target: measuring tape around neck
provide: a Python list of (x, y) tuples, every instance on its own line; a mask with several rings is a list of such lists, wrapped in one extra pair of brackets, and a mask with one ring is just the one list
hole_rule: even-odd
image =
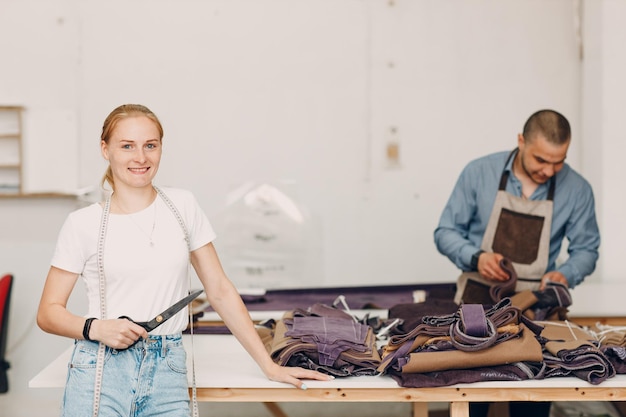
[[(106, 293), (104, 267), (104, 245), (109, 218), (111, 202), (110, 195), (105, 202), (101, 219), (97, 250), (97, 265), (99, 280), (100, 316), (101, 319), (106, 319)], [(94, 389), (93, 412), (92, 417), (98, 417), (99, 413), (104, 363), (104, 358), (106, 350), (106, 345), (100, 341), (98, 349)], [(189, 234), (181, 214), (171, 200), (159, 188), (155, 186), (155, 190), (175, 216), (183, 231), (188, 249), (189, 257), (191, 252), (191, 247)], [(192, 313), (190, 308), (189, 313), (189, 325), (191, 330), (192, 366), (192, 407), (193, 417), (198, 417), (199, 413), (197, 403), (195, 365), (193, 346), (193, 330)], [(188, 276), (190, 288), (191, 286), (190, 262), (188, 262)]]

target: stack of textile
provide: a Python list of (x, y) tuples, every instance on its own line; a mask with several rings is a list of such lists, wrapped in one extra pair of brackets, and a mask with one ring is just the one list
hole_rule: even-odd
[(616, 374), (626, 374), (626, 327), (622, 326), (616, 326), (601, 324), (598, 323), (588, 330), (595, 336), (600, 350), (615, 369)]
[(600, 348), (601, 350), (614, 367), (617, 374), (626, 374), (626, 327), (619, 327), (604, 325), (596, 325), (596, 330), (600, 343)]
[(280, 365), (295, 366), (317, 370), (335, 376), (375, 375), (380, 362), (380, 356), (377, 350), (376, 339), (372, 326), (358, 321), (352, 316), (341, 310), (321, 304), (315, 304), (306, 310), (298, 309), (287, 312), (280, 320), (267, 322), (257, 330), (274, 361)]
[(424, 316), (421, 323), (407, 334), (392, 336), (383, 350), (382, 361), (379, 371), (390, 375), (403, 387), (431, 387), (490, 380), (521, 380), (534, 378), (542, 360), (542, 348), (537, 338), (542, 328), (524, 317), (518, 308), (514, 307), (509, 298), (505, 298), (491, 308), (487, 308), (479, 304), (464, 304), (453, 314), (437, 316)]
[[(380, 371), (390, 374), (402, 387), (429, 387), (490, 380), (509, 380), (540, 379), (563, 376), (574, 376), (596, 385), (619, 373), (626, 373), (626, 328), (605, 328), (600, 331), (581, 327), (567, 320), (566, 315), (571, 298), (566, 287), (554, 284), (541, 291), (522, 291), (502, 300), (491, 307), (482, 305), (488, 321), (492, 322), (498, 336), (494, 339), (489, 333), (473, 339), (476, 343), (466, 346), (458, 341), (458, 334), (462, 334), (463, 309), (473, 305), (461, 305), (453, 314), (419, 317), (419, 323), (409, 332), (394, 335), (383, 349)], [(394, 307), (390, 311), (390, 317), (406, 315), (412, 310), (407, 305)], [(416, 304), (413, 310), (424, 311)]]
[[(360, 319), (352, 315), (346, 304), (346, 311), (319, 303), (304, 309), (289, 310), (280, 320), (271, 320), (258, 327), (258, 331), (274, 361), (279, 364), (317, 370), (337, 377), (388, 374), (402, 387), (434, 387), (482, 381), (514, 381), (569, 376), (576, 377), (596, 385), (618, 373), (626, 373), (626, 328), (604, 327), (589, 330), (567, 321), (567, 308), (572, 301), (567, 287), (554, 283), (539, 291), (524, 291), (511, 294), (510, 287), (490, 289), (490, 300), (495, 300), (493, 304), (457, 304), (451, 299), (430, 298), (421, 303), (399, 304), (390, 308), (386, 321), (367, 317)], [(392, 336), (384, 342), (386, 331)]]
[(544, 326), (539, 339), (543, 347), (543, 361), (541, 369), (536, 379), (561, 376), (574, 376), (593, 384), (598, 384), (615, 375), (616, 371), (613, 365), (601, 348), (600, 342), (592, 331), (583, 328), (567, 321), (541, 322), (540, 324)]

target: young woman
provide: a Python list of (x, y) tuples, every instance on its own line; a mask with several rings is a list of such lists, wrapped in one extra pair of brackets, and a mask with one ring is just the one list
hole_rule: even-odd
[[(163, 130), (158, 118), (143, 105), (126, 104), (114, 109), (105, 120), (101, 137), (101, 154), (110, 163), (102, 182), (109, 184), (113, 192), (105, 202), (93, 204), (70, 214), (62, 227), (43, 291), (37, 316), (38, 324), (44, 331), (75, 339), (75, 346), (70, 362), (62, 409), (63, 416), (113, 415), (136, 416), (190, 416), (185, 354), (181, 334), (189, 322), (185, 309), (149, 333), (135, 322), (148, 321), (188, 294), (190, 287), (190, 262), (201, 282), (209, 302), (268, 378), (306, 389), (301, 379), (329, 380), (329, 375), (299, 368), (281, 367), (273, 362), (264, 347), (235, 288), (224, 273), (212, 242), (215, 237), (212, 227), (193, 195), (189, 191), (173, 188), (158, 188), (152, 184), (161, 160)], [(88, 298), (88, 318), (76, 315), (67, 310), (67, 301), (79, 277), (83, 278)]]

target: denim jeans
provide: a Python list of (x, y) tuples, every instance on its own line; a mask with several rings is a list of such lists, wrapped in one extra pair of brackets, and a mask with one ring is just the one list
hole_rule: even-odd
[[(156, 416), (189, 417), (190, 413), (187, 375), (186, 370), (186, 355), (180, 334), (167, 336), (151, 336), (145, 340), (141, 340), (131, 348), (124, 350), (106, 348), (100, 402), (99, 417), (139, 417)], [(62, 417), (91, 417), (93, 412), (94, 390), (98, 343), (77, 339), (70, 361), (62, 408)]]

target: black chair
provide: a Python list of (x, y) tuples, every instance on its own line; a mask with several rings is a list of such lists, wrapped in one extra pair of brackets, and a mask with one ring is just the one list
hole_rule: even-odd
[(5, 355), (8, 333), (9, 310), (10, 302), (10, 298), (13, 280), (13, 275), (8, 274), (0, 278), (0, 393), (6, 393), (8, 390), (8, 384), (7, 369), (11, 366), (5, 359)]

